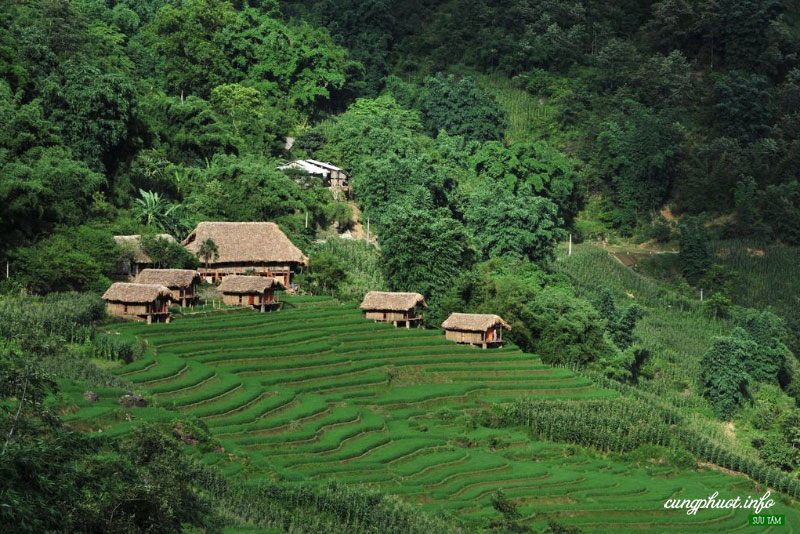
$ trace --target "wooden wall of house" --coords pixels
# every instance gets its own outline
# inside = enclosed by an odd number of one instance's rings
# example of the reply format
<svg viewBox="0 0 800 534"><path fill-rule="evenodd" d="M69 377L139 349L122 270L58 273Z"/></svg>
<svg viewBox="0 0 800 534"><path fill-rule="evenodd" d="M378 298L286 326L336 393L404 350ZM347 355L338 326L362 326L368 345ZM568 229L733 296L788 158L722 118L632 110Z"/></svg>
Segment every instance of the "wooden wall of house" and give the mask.
<svg viewBox="0 0 800 534"><path fill-rule="evenodd" d="M222 299L225 304L236 306L242 305L243 306L250 305L250 294L237 294L223 293ZM260 305L262 301L262 295L257 294L253 294L253 305Z"/></svg>
<svg viewBox="0 0 800 534"><path fill-rule="evenodd" d="M118 316L132 316L147 315L149 312L149 307L147 303L127 304L127 309L125 304L118 302L107 302L107 311L109 315Z"/></svg>
<svg viewBox="0 0 800 534"><path fill-rule="evenodd" d="M415 318L415 314L407 312L377 311L366 311L366 318L379 321L386 321L390 322L399 321L405 321L408 317Z"/></svg>
<svg viewBox="0 0 800 534"><path fill-rule="evenodd" d="M483 333L479 332L468 332L452 330L446 330L445 335L446 339L455 342L460 343L483 344Z"/></svg>

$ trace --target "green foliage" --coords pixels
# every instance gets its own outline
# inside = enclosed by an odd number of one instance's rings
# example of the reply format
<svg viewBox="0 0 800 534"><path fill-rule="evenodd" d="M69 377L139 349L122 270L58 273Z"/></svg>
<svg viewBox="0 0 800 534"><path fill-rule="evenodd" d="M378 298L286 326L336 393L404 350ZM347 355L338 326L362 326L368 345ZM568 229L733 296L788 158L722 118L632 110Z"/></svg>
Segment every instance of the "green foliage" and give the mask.
<svg viewBox="0 0 800 534"><path fill-rule="evenodd" d="M339 264L344 266L346 275L336 282L336 297L343 301L359 302L367 292L374 290L384 290L388 287L381 270L380 253L373 245L361 240L351 240L333 237L326 239L323 243L317 244L309 251L312 259L318 254L327 254L337 259Z"/></svg>
<svg viewBox="0 0 800 534"><path fill-rule="evenodd" d="M75 160L67 149L60 147L30 150L23 158L2 163L2 180L0 184L0 200L4 207L0 222L4 239L16 244L38 236L44 231L52 231L57 224L78 225L83 221L82 215L88 211L92 194L100 190L105 181L101 175L94 172L83 162Z"/></svg>
<svg viewBox="0 0 800 534"><path fill-rule="evenodd" d="M634 341L634 331L637 321L642 317L644 312L640 306L634 303L622 308L615 303L612 291L607 287L601 289L593 304L606 322L606 329L612 341L621 349L626 349L632 345Z"/></svg>
<svg viewBox="0 0 800 534"><path fill-rule="evenodd" d="M714 87L714 110L720 128L725 135L745 141L750 141L769 134L770 130L772 106L770 100L771 95L768 89L768 81L766 77L756 74L746 74L736 71L717 77Z"/></svg>
<svg viewBox="0 0 800 534"><path fill-rule="evenodd" d="M108 278L114 269L118 255L118 249L109 232L85 226L71 228L63 227L34 245L17 249L14 254L13 260L14 278L36 293L44 293L55 291L102 291L111 284Z"/></svg>
<svg viewBox="0 0 800 534"><path fill-rule="evenodd" d="M310 258L309 263L309 272L312 287L317 288L324 294L335 293L339 286L345 282L347 277L346 264L331 252L321 251Z"/></svg>
<svg viewBox="0 0 800 534"><path fill-rule="evenodd" d="M507 189L526 198L530 196L542 196L548 198L558 206L558 215L568 226L578 212L581 190L578 163L556 150L545 141L517 143L506 148L501 142L490 142L483 144L469 162L482 182L478 187L493 189Z"/></svg>
<svg viewBox="0 0 800 534"><path fill-rule="evenodd" d="M630 112L619 119L604 123L596 139L593 157L599 178L609 185L613 194L614 204L611 215L615 225L624 232L630 233L635 225L638 217L659 207L666 199L671 187L671 182L681 149L683 131L666 117L655 114L635 105Z"/></svg>
<svg viewBox="0 0 800 534"><path fill-rule="evenodd" d="M711 267L711 259L708 248L708 236L702 221L695 218L683 220L680 229L680 257L681 272L689 283L696 285L703 279Z"/></svg>
<svg viewBox="0 0 800 534"><path fill-rule="evenodd" d="M727 419L731 417L739 406L749 397L747 387L751 379L745 362L749 355L749 351L755 348L753 342L747 340L741 336L716 337L712 346L704 355L700 363L701 369L701 375L700 379L704 394L710 401L716 414L721 418Z"/></svg>
<svg viewBox="0 0 800 534"><path fill-rule="evenodd" d="M507 189L490 187L487 182L479 185L471 197L465 212L465 220L472 227L475 234L475 243L484 260L508 255L527 259L536 263L545 263L553 258L555 245L564 232L559 229L558 207L546 198L522 194L516 195Z"/></svg>
<svg viewBox="0 0 800 534"><path fill-rule="evenodd" d="M781 436L768 436L760 445L758 452L760 458L768 465L786 471L793 471L798 462L798 457L797 450L785 442Z"/></svg>
<svg viewBox="0 0 800 534"><path fill-rule="evenodd" d="M198 174L196 186L186 195L187 211L192 212L198 220L261 221L274 220L308 210L312 228L318 224L327 226L326 206L331 200L330 193L320 187L302 189L289 177L276 169L273 162L258 156L217 156L211 160L209 166Z"/></svg>
<svg viewBox="0 0 800 534"><path fill-rule="evenodd" d="M197 258L177 242L169 240L156 234L142 234L140 239L141 243L142 252L150 258L153 266L157 268L182 269L196 269L199 265L198 256ZM202 243L198 253L203 252Z"/></svg>
<svg viewBox="0 0 800 534"><path fill-rule="evenodd" d="M477 85L472 77L463 77L459 79L451 75L447 76L441 73L425 78L418 105L424 116L426 129L432 136L444 129L449 134L481 141L497 140L502 139L507 125L507 119L491 93Z"/></svg>
<svg viewBox="0 0 800 534"><path fill-rule="evenodd" d="M219 252L217 245L211 238L206 238L200 245L197 252L197 257L202 259L207 269L210 262L218 260Z"/></svg>
<svg viewBox="0 0 800 534"><path fill-rule="evenodd" d="M720 292L716 292L703 302L703 313L708 317L712 319L723 319L729 317L731 305L732 303L730 298Z"/></svg>
<svg viewBox="0 0 800 534"><path fill-rule="evenodd" d="M433 207L427 191L417 190L408 199L390 205L387 209L378 239L382 252L382 270L390 288L397 291L411 291L430 296L449 286L462 270L469 267L472 262L472 251L469 247L469 238L463 225L452 217L446 209Z"/></svg>

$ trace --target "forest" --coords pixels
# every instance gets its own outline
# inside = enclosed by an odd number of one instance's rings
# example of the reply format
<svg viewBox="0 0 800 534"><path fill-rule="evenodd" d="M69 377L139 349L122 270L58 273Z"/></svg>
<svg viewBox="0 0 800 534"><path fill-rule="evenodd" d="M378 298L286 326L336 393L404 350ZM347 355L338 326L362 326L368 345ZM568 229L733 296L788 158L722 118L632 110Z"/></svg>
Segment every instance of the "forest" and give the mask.
<svg viewBox="0 0 800 534"><path fill-rule="evenodd" d="M687 456L725 466L797 499L800 468L800 4L797 0L61 0L0 0L0 338L0 522L19 532L217 532L256 516L276 532L470 532L526 532L512 500L496 492L491 507L503 520L463 525L443 512L420 515L405 501L345 484L294 486L260 480L261 508L247 501L248 482L221 475L187 451L163 414L116 435L90 436L69 426L65 404L72 387L134 389L121 368L147 361L150 341L124 331L116 336L99 297L117 278L116 267L132 254L112 236L142 234L142 246L158 268L198 268L200 261L178 244L201 221L274 221L311 260L296 277L302 295L353 305L369 290L418 291L427 299L426 327L437 328L452 311L500 314L511 326L509 341L557 371L567 370L626 399L596 406L518 398L461 415L488 428L523 428L538 439L584 447L596 454L627 454L641 446L667 447L682 469ZM590 419L605 429L632 398L646 404L653 423L638 437L571 433ZM348 171L353 199L342 203L314 175L278 167L301 157L330 162ZM208 454L221 447L203 420L184 419ZM580 532L556 521L547 525L548 533ZM560 433L552 424L553 412L567 422ZM670 424L682 433L665 439ZM358 515L373 504L377 515Z"/></svg>

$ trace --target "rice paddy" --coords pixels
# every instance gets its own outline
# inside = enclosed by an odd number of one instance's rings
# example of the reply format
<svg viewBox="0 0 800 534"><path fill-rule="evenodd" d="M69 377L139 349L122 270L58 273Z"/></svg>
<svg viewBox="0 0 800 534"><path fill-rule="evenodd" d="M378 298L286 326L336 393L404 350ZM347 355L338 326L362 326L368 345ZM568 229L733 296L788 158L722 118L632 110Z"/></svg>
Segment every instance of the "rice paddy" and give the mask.
<svg viewBox="0 0 800 534"><path fill-rule="evenodd" d="M476 424L470 415L479 408L525 396L576 401L616 397L617 393L594 386L590 381L567 370L548 367L537 357L510 346L492 351L449 343L438 330L398 328L365 320L357 308L325 301L304 300L303 305L267 315L244 310L179 318L168 325L119 324L112 328L147 340L148 356L116 371L154 402L146 408L123 410L115 403L120 391L98 391L101 401L91 405L76 391L65 390L77 408L64 418L72 425L92 432L123 433L139 420L169 421L177 417L194 416L206 425L224 449L195 455L229 475L251 482L268 479L291 483L313 481L367 485L418 504L427 511L448 511L465 523L484 524L500 516L491 507L491 496L499 489L516 502L525 522L541 530L550 518L592 532L717 532L746 529L748 511L704 510L695 515L663 508L667 498L703 498L716 491L727 497L755 495L758 491L749 479L712 470L679 472L672 466L608 456L574 446L532 440L523 429L491 429ZM800 528L800 512L780 501L774 510L787 515L788 533Z"/></svg>

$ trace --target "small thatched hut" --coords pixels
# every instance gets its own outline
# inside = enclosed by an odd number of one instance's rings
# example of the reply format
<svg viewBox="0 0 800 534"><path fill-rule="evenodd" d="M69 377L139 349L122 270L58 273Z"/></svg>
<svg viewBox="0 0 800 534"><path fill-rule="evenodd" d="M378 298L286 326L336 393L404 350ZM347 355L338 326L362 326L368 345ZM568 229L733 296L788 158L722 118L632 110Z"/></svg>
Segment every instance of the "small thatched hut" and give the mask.
<svg viewBox="0 0 800 534"><path fill-rule="evenodd" d="M198 256L201 262L200 273L207 281L216 282L230 275L252 274L282 279L284 287L290 287L292 270L308 264L308 259L288 238L275 223L267 222L201 222L182 243L189 251ZM210 259L206 265L206 258L200 257L198 253L202 245L208 239L212 240L218 249L218 257Z"/></svg>
<svg viewBox="0 0 800 534"><path fill-rule="evenodd" d="M489 347L503 346L502 333L502 328L512 329L501 317L491 314L477 314L453 313L442 323L442 327L446 332L446 339L460 343L478 345L485 349Z"/></svg>
<svg viewBox="0 0 800 534"><path fill-rule="evenodd" d="M152 260L148 255L143 252L141 245L141 235L124 235L112 236L117 245L122 248L127 252L127 257L118 263L115 270L115 274L120 275L127 275L134 279L142 270L152 265ZM176 241L170 234L159 234L156 237L172 242Z"/></svg>
<svg viewBox="0 0 800 534"><path fill-rule="evenodd" d="M287 289L281 280L269 277L257 276L230 275L224 278L218 289L223 295L222 301L230 305L248 305L254 308L259 308L261 312L280 309L280 303L276 300L275 291Z"/></svg>
<svg viewBox="0 0 800 534"><path fill-rule="evenodd" d="M122 317L134 317L145 319L149 325L154 321L163 320L169 324L170 318L168 307L171 301L172 293L168 287L157 284L145 284L116 282L104 294L102 298L107 301L107 310L109 314Z"/></svg>
<svg viewBox="0 0 800 534"><path fill-rule="evenodd" d="M172 294L172 300L176 302L180 302L181 307L194 304L197 299L197 288L201 279L200 273L194 270L176 269L143 269L135 279L135 283L144 284L157 284L165 286L169 288Z"/></svg>
<svg viewBox="0 0 800 534"><path fill-rule="evenodd" d="M388 292L372 291L367 293L359 307L366 312L366 318L384 322L391 322L396 326L401 322L405 323L406 328L410 328L411 323L418 323L422 322L422 316L418 311L419 307L428 308L422 294L407 292Z"/></svg>

